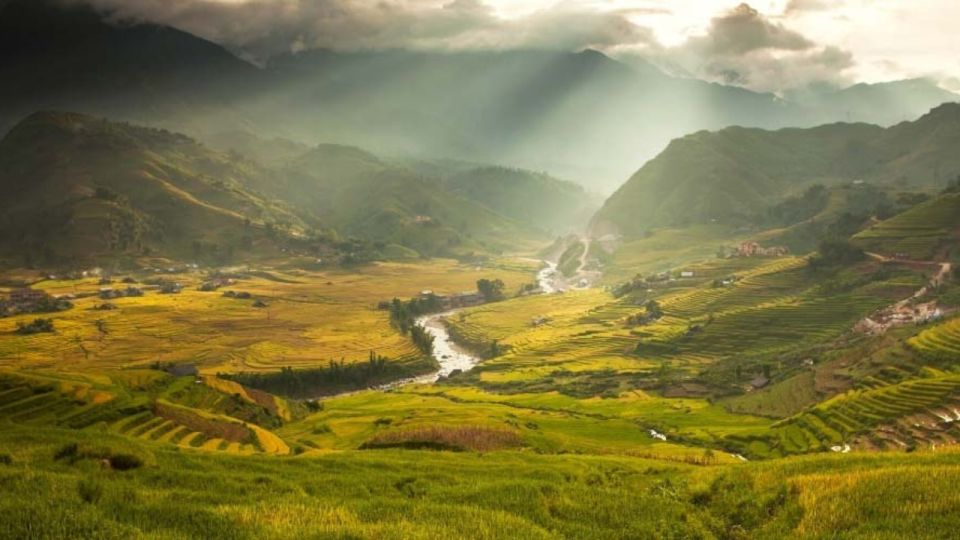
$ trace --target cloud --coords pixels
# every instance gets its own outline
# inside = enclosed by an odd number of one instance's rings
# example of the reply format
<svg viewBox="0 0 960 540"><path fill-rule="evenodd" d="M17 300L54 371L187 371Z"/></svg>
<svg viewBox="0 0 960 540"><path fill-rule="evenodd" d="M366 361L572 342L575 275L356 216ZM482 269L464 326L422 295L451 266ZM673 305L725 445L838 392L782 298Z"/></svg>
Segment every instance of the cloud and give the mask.
<svg viewBox="0 0 960 540"><path fill-rule="evenodd" d="M262 58L285 52L317 48L354 50L401 48L453 49L543 48L576 50L591 47L601 48L626 44L638 44L652 39L650 31L631 22L626 14L598 11L570 4L534 12L518 19L502 19L482 0L452 0L444 4L431 0L67 0L92 4L118 20L146 21L174 26L203 37Z"/></svg>
<svg viewBox="0 0 960 540"><path fill-rule="evenodd" d="M748 4L741 4L730 11L712 19L707 35L691 38L685 46L705 55L740 55L759 50L807 50L815 44L800 34L790 30L779 24L771 22Z"/></svg>
<svg viewBox="0 0 960 540"><path fill-rule="evenodd" d="M673 17L669 3L657 2L602 10L593 2L566 0L513 17L503 17L484 0L60 0L93 4L117 20L147 21L174 26L229 47L247 57L262 60L278 54L319 48L339 50L416 49L439 50L542 49L575 50L596 48L617 56L637 55L672 73L764 91L780 92L813 83L841 83L847 80L846 72L855 64L851 53L836 47L820 45L808 36L784 25L791 17L772 19L745 3L714 16L700 33L691 35L675 47L662 44L651 29L638 23L646 15ZM786 9L816 9L822 0L791 0Z"/></svg>
<svg viewBox="0 0 960 540"><path fill-rule="evenodd" d="M788 15L796 14L806 12L828 11L831 7L830 3L825 0L790 0L785 7L784 13Z"/></svg>
<svg viewBox="0 0 960 540"><path fill-rule="evenodd" d="M703 34L690 37L683 43L675 47L665 48L650 53L649 60L668 71L722 83L743 86L757 91L780 92L812 84L841 84L849 81L845 72L855 66L852 53L834 46L822 46L802 34L768 18L747 4L741 4L731 10L713 18Z"/></svg>

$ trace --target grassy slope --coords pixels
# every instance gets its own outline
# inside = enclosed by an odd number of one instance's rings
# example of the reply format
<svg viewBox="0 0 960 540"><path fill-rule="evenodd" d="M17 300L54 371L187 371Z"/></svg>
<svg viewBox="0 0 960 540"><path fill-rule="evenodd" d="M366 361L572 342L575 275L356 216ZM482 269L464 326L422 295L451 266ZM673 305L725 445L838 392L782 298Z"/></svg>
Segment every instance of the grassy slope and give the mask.
<svg viewBox="0 0 960 540"><path fill-rule="evenodd" d="M792 459L767 463L697 467L636 458L581 456L542 456L527 452L458 454L411 451L361 451L291 459L215 456L192 451L172 452L148 443L135 443L110 435L52 430L42 433L14 427L0 428L0 453L11 455L10 465L0 465L0 475L6 487L0 531L4 536L44 538L95 535L102 538L183 537L281 538L295 536L378 538L624 538L724 538L731 537L782 538L836 537L843 538L941 538L955 530L960 503L954 491L960 456L952 451L925 454L861 455ZM52 456L58 447L72 441L137 453L148 462L142 469L120 473L100 470L96 462L54 462Z"/></svg>

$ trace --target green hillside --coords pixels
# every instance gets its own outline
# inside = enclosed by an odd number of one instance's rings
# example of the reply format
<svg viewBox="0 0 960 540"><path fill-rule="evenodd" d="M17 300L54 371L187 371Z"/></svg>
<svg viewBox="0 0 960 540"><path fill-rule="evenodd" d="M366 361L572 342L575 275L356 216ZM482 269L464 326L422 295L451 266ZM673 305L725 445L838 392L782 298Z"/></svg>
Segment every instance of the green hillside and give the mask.
<svg viewBox="0 0 960 540"><path fill-rule="evenodd" d="M511 218L556 234L564 234L575 230L586 222L597 207L595 198L577 184L556 179L546 174L519 169L488 166L474 168L447 176L444 183L450 191L481 204Z"/></svg>
<svg viewBox="0 0 960 540"><path fill-rule="evenodd" d="M357 148L330 144L309 149L286 140L263 141L255 136L229 135L218 139L223 151L213 150L184 135L69 113L40 113L23 120L0 144L0 186L9 196L0 203L4 228L0 240L7 258L16 264L56 264L152 254L224 262L246 255L275 253L273 238L279 230L295 239L309 232L327 243L355 239L366 243L364 258L389 257L395 254L434 256L497 252L509 249L532 249L547 238L544 228L533 220L508 218L509 208L474 193L459 193L469 188L463 181L457 186L392 163ZM582 190L545 177L541 182L518 186L543 214L560 196L569 207L581 203ZM476 179L491 185L502 179ZM556 222L575 219L565 213ZM342 245L347 253L359 248Z"/></svg>
<svg viewBox="0 0 960 540"><path fill-rule="evenodd" d="M652 227L717 222L732 224L753 223L757 216L789 195L797 195L812 184L839 185L862 180L870 184L899 189L939 190L960 173L960 159L955 150L960 139L960 104L944 104L914 122L905 122L887 129L865 124L833 124L810 129L788 129L772 131L734 127L715 132L700 132L675 140L658 156L645 165L609 199L594 219L594 229L601 233L614 231L634 237Z"/></svg>
<svg viewBox="0 0 960 540"><path fill-rule="evenodd" d="M238 251L264 239L264 223L280 223L294 230L304 225L288 208L248 188L266 175L265 170L210 150L181 134L117 123L71 113L38 113L22 121L0 143L0 188L7 194L0 203L3 219L2 246L5 254L20 263L29 262L52 264L96 260L108 255L139 255L157 253L185 257Z"/></svg>
<svg viewBox="0 0 960 540"><path fill-rule="evenodd" d="M426 256L460 254L476 251L497 251L524 246L526 242L540 242L546 237L531 222L512 219L482 204L474 198L465 197L436 177L422 174L411 168L396 165L355 147L327 144L318 146L282 166L277 176L260 188L310 214L323 226L334 228L342 234L355 236L383 243L402 245Z"/></svg>

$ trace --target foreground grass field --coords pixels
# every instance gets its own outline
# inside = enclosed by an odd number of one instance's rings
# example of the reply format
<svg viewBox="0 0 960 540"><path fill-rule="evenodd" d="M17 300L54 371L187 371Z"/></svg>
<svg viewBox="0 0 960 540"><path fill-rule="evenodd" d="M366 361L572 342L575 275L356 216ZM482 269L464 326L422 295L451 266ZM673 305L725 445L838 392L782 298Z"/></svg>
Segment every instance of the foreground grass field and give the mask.
<svg viewBox="0 0 960 540"><path fill-rule="evenodd" d="M960 478L960 454L952 450L910 454L863 454L796 458L760 463L691 465L628 457L594 456L543 456L532 452L452 453L404 450L366 450L287 458L234 457L184 450L179 452L102 433L49 430L42 433L5 424L0 429L0 480L5 490L0 502L0 538L293 538L639 538L948 538L960 524L960 498L953 486ZM108 452L136 455L143 465L126 471L106 469L97 459L53 457L75 442L81 455Z"/></svg>

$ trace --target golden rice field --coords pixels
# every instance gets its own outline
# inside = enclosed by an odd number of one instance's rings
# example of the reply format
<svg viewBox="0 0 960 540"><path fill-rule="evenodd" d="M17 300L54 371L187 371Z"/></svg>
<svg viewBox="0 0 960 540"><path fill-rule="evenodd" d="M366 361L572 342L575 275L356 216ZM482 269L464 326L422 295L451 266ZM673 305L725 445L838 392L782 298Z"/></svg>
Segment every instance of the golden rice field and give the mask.
<svg viewBox="0 0 960 540"><path fill-rule="evenodd" d="M526 263L498 263L483 267L461 265L450 260L419 263L382 263L347 271L310 272L296 269L269 270L213 293L195 290L202 276L195 274L168 276L185 284L182 294L163 295L148 290L146 296L111 300L119 309L103 311L93 309L104 302L97 297L79 298L72 310L53 314L57 333L20 336L13 333L17 322L32 320L36 315L22 315L0 320L0 367L88 372L166 363L195 363L206 373L265 370L275 370L285 366L302 367L326 365L331 359L351 361L365 360L371 351L397 361L408 361L420 356L409 340L390 326L387 313L377 309L378 301L415 296L425 287L445 294L473 289L480 278L501 279L512 289L530 281L535 268ZM43 281L36 286L53 294L85 294L99 290L95 280L70 281ZM246 291L267 304L267 308L254 308L253 301L222 297L222 290Z"/></svg>

